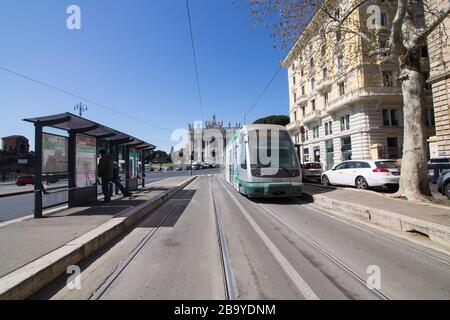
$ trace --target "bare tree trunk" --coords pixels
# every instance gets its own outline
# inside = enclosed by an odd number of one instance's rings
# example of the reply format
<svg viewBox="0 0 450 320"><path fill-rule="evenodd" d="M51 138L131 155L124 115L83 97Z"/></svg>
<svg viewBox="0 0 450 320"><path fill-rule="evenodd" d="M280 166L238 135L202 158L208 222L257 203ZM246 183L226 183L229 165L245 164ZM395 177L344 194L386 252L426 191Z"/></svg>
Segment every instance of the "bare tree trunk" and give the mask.
<svg viewBox="0 0 450 320"><path fill-rule="evenodd" d="M424 84L420 64L420 55L417 49L414 53L409 52L409 55L403 63L403 67L400 78L402 81L402 87L404 103L404 141L402 166L402 170L400 182L400 190L395 196L418 201L429 201L431 196L428 177L427 154L427 150L425 120L425 113Z"/></svg>

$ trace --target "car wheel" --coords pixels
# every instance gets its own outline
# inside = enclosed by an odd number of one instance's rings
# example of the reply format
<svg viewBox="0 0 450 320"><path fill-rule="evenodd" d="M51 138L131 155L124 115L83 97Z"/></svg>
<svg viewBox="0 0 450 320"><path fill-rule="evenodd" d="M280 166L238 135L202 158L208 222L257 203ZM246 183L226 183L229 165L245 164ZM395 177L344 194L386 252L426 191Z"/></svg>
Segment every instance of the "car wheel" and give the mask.
<svg viewBox="0 0 450 320"><path fill-rule="evenodd" d="M365 190L369 188L367 187L369 187L367 182L365 178L363 177L358 177L356 180L356 186L358 189Z"/></svg>
<svg viewBox="0 0 450 320"><path fill-rule="evenodd" d="M321 180L322 180L322 184L325 186L329 186L331 185L329 179L326 175L324 175Z"/></svg>
<svg viewBox="0 0 450 320"><path fill-rule="evenodd" d="M445 188L445 194L450 201L450 183L448 183Z"/></svg>

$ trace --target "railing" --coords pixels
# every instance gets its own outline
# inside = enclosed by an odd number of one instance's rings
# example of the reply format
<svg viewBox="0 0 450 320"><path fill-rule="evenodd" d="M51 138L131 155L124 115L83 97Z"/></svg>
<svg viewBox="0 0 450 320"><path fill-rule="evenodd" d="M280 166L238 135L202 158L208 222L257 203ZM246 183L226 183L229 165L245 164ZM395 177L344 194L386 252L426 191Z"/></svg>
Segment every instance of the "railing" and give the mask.
<svg viewBox="0 0 450 320"><path fill-rule="evenodd" d="M310 113L305 115L303 119L303 122L306 123L311 122L317 119L320 119L321 113L321 111L317 110L314 111Z"/></svg>
<svg viewBox="0 0 450 320"><path fill-rule="evenodd" d="M300 128L301 126L301 121L297 121L299 120L296 121L291 123L286 126L286 129L290 132L294 131L295 130Z"/></svg>
<svg viewBox="0 0 450 320"><path fill-rule="evenodd" d="M326 108L326 111L334 111L339 109L349 103L356 100L363 98L378 96L392 96L401 95L402 91L401 87L366 87L357 89L345 94L338 98L333 101L329 102Z"/></svg>

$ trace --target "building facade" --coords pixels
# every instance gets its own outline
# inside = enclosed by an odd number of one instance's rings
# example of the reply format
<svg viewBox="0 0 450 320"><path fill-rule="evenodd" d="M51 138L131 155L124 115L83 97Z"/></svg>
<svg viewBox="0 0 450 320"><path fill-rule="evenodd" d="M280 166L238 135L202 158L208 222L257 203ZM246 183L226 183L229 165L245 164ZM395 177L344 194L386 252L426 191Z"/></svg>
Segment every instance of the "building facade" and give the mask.
<svg viewBox="0 0 450 320"><path fill-rule="evenodd" d="M428 83L432 85L433 91L433 100L435 112L436 124L436 136L432 138L432 142L435 146L432 152L432 158L450 158L450 67L450 19L448 16L444 21L428 38L428 44L430 60L430 76ZM428 3L431 12L437 12L440 7L444 4L444 0L430 0ZM428 14L425 18L429 19L432 14Z"/></svg>
<svg viewBox="0 0 450 320"><path fill-rule="evenodd" d="M197 162L213 164L223 164L223 153L227 144L234 136L238 130L242 128L240 122L233 126L230 122L226 127L222 121L217 121L214 115L212 121L206 121L204 125L200 122L196 122L188 125L189 138L194 156L193 163Z"/></svg>
<svg viewBox="0 0 450 320"><path fill-rule="evenodd" d="M384 51L376 52L363 43L362 39L336 29L331 31L322 29L327 23L327 17L317 13L283 62L283 66L288 69L291 123L286 127L300 151L301 162L321 162L325 168L329 169L344 160L401 159L403 146L403 102L401 84L397 79L398 63ZM390 24L395 14L395 1L371 1L361 6L351 14L350 21L363 29L369 17L368 6L375 4L380 8L380 20L382 24L374 33L376 43L385 43L389 34ZM427 90L427 137L434 136L434 118L431 97L431 90ZM345 11L344 2L335 2L336 11ZM424 50L423 61L426 70L428 64L426 50Z"/></svg>
<svg viewBox="0 0 450 320"><path fill-rule="evenodd" d="M0 150L0 182L14 180L18 175L29 174L33 173L34 159L34 153L29 151L29 142L27 138L17 135L2 138L2 150Z"/></svg>

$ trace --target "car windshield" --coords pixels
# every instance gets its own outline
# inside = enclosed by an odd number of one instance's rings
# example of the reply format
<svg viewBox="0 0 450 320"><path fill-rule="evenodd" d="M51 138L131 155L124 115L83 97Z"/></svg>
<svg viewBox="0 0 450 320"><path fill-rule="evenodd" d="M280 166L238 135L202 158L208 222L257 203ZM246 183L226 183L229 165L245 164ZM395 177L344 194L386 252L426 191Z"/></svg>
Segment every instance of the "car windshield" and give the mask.
<svg viewBox="0 0 450 320"><path fill-rule="evenodd" d="M307 169L320 169L322 168L320 163L308 163L304 165L304 168Z"/></svg>
<svg viewBox="0 0 450 320"><path fill-rule="evenodd" d="M399 167L396 162L390 161L383 161L381 162L376 162L376 164L377 168L390 169L399 169Z"/></svg>
<svg viewBox="0 0 450 320"><path fill-rule="evenodd" d="M293 144L289 134L285 131L280 131L278 132L270 130L265 131L261 130L256 130L256 136L253 132L249 134L250 155L258 157L256 161L252 160L251 168L273 168L277 167L282 168L297 168L299 167ZM279 155L278 166L272 160L266 163L261 160L261 155L271 158ZM278 147L272 145L272 140L278 138ZM256 139L256 141L252 141Z"/></svg>

